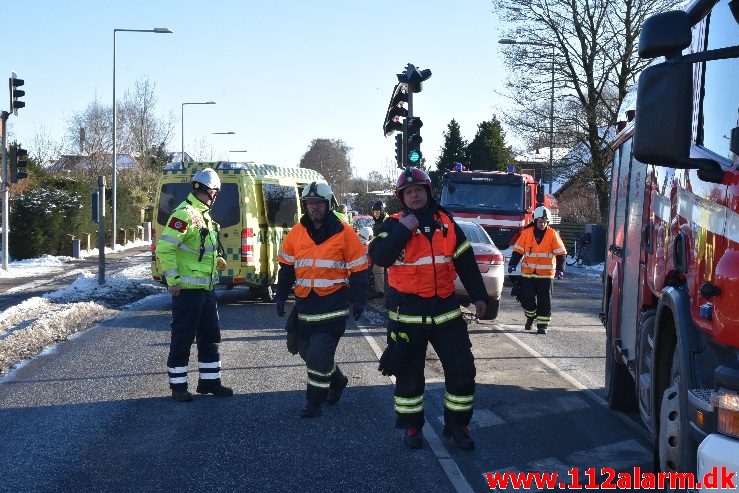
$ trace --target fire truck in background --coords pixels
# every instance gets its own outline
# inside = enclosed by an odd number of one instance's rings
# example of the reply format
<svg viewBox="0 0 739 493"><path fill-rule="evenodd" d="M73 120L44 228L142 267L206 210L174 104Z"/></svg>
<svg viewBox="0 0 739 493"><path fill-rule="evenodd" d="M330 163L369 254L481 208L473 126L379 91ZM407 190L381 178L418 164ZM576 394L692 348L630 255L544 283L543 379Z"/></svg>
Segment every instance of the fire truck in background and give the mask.
<svg viewBox="0 0 739 493"><path fill-rule="evenodd" d="M560 222L558 201L553 195L544 193L544 186L533 179L532 175L497 171L469 171L459 164L455 169L443 174L440 204L452 213L455 218L480 224L486 231L497 247L504 254L507 264L513 251L513 247L523 228L533 220L533 212L537 205L542 204L549 208L553 216L551 223L556 225ZM510 276L520 276L520 263L515 270Z"/></svg>
<svg viewBox="0 0 739 493"><path fill-rule="evenodd" d="M658 58L640 75L635 104L626 113L628 120L621 125L614 146L602 318L607 334L605 391L610 408L620 410L638 410L652 436L655 447L655 464L663 471L695 473L698 481L715 466L739 471L739 299L739 173L739 7L736 0L695 0L683 11L672 11L652 16L644 23L638 44L641 58Z"/></svg>

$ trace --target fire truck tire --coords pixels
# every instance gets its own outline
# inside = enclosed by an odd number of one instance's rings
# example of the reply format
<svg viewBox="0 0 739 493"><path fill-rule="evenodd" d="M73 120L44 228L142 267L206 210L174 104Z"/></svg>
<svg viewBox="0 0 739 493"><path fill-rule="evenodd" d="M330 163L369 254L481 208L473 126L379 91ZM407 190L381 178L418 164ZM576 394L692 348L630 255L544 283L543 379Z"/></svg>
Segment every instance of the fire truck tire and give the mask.
<svg viewBox="0 0 739 493"><path fill-rule="evenodd" d="M613 347L611 321L609 317L606 327L607 335L605 385L606 399L611 410L624 411L633 411L637 409L637 403L634 379L624 364L616 360Z"/></svg>
<svg viewBox="0 0 739 493"><path fill-rule="evenodd" d="M663 393L661 402L658 441L660 471L667 472L685 471L693 466L680 459L684 456L682 448L687 446L687 439L688 427L686 417L681 414L681 403L685 390L681 383L681 375L679 358L680 350L677 346L673 355L670 377L670 384Z"/></svg>

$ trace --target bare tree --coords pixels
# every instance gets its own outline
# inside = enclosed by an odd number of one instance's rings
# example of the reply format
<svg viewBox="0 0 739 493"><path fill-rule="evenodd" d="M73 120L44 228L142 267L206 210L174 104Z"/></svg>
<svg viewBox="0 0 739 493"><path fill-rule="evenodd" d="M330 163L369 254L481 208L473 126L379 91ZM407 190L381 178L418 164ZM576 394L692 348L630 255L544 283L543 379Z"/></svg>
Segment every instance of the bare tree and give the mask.
<svg viewBox="0 0 739 493"><path fill-rule="evenodd" d="M99 174L112 164L104 159L105 153L109 153L112 148L112 125L113 117L112 106L103 105L97 97L83 111L72 115L68 120L65 138L65 149L67 153L80 154L90 156L89 171L94 175Z"/></svg>
<svg viewBox="0 0 739 493"><path fill-rule="evenodd" d="M346 145L342 140L319 138L312 141L307 151L300 159L299 167L311 169L320 172L332 188L337 200L341 200L342 194L349 191L349 187L352 176L350 156L351 148Z"/></svg>
<svg viewBox="0 0 739 493"><path fill-rule="evenodd" d="M555 175L568 177L585 167L587 179L595 187L601 213L605 215L608 204L611 153L608 145L619 116L619 107L646 62L637 56L637 42L644 19L652 14L674 8L680 0L492 0L493 10L508 27L503 34L520 42L504 50L505 62L511 72L506 85L515 110L505 114L504 121L529 142L549 142L550 100L554 73L554 111L555 147L566 147L576 149L575 157L561 169L555 170Z"/></svg>
<svg viewBox="0 0 739 493"><path fill-rule="evenodd" d="M29 144L29 151L30 157L40 165L57 158L62 154L64 146L64 140L61 138L55 140L43 125L39 128L34 127L34 133Z"/></svg>
<svg viewBox="0 0 739 493"><path fill-rule="evenodd" d="M120 152L132 154L142 163L150 162L151 152L161 145L167 146L172 140L176 119L172 111L165 117L160 117L155 114L157 99L154 93L156 84L150 82L147 77L136 83L133 92L126 91L123 101L119 103L119 113L122 126L120 133L120 142L119 146Z"/></svg>

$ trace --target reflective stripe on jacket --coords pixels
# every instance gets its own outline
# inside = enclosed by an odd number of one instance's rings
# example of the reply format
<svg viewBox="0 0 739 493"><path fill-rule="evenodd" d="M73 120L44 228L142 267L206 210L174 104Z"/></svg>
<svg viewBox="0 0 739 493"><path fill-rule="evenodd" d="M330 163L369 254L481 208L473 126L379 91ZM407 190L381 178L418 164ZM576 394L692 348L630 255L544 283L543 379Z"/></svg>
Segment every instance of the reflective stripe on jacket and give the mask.
<svg viewBox="0 0 739 493"><path fill-rule="evenodd" d="M342 223L343 230L317 246L305 227L299 223L286 236L278 257L279 262L293 266L295 271L296 284L294 288L295 296L305 299L312 290L320 296L325 296L349 285L349 277L351 273L367 270L368 262L365 248L352 228L347 223Z"/></svg>
<svg viewBox="0 0 739 493"><path fill-rule="evenodd" d="M155 253L160 262L167 284L171 286L180 285L182 289L203 289L210 290L218 281L217 261L218 225L210 217L207 206L190 194L187 199L178 206L169 218L160 238L158 238Z"/></svg>
<svg viewBox="0 0 739 493"><path fill-rule="evenodd" d="M466 241L458 248L459 252L455 251L457 237L452 220L446 214L438 213L438 226L433 233L431 241L419 231L414 232L411 238L407 243L401 256L388 269L388 284L399 292L414 294L425 298L429 298L435 295L445 298L455 293L454 281L456 277L456 270L452 260L465 248L469 248L470 244ZM400 213L390 216L396 219L400 219Z"/></svg>
<svg viewBox="0 0 739 493"><path fill-rule="evenodd" d="M566 250L564 245L557 232L550 227L546 228L541 243L537 243L534 234L535 225L524 229L521 235L513 247L514 251L518 252L522 255L521 266L522 277L540 277L551 278L555 277L556 256L566 254Z"/></svg>

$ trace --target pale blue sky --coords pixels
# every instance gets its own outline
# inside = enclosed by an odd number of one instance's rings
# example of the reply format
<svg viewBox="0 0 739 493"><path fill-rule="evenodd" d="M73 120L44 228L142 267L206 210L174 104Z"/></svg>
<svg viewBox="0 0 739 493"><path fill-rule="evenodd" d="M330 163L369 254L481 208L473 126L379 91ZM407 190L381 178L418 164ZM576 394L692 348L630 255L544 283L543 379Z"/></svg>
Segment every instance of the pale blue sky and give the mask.
<svg viewBox="0 0 739 493"><path fill-rule="evenodd" d="M213 100L218 104L184 106L185 148L193 147L195 139L210 138L216 155L231 150L249 150L246 154L231 154L232 159L296 166L313 138L341 139L352 149L352 163L361 177L394 159L394 138L385 138L381 128L396 76L409 63L434 72L421 93L414 96L414 113L424 121L422 152L429 163L435 163L449 120L456 118L466 139L473 139L478 123L489 119L505 101L494 93L503 89L505 73L497 42L501 31L489 0L327 1L249 1L137 0L114 2L102 0L28 0L4 3L5 40L0 61L0 74L15 70L24 81L26 107L10 119L10 135L29 148L34 132L42 127L55 136L64 133L67 119L98 97L104 103L113 104L113 29L172 28L173 34L119 32L116 36L116 94L119 99L145 76L156 85L157 113L175 112L177 122L169 150L179 151L181 103ZM0 97L0 108L8 110L8 96ZM229 131L237 135L210 135Z"/></svg>

